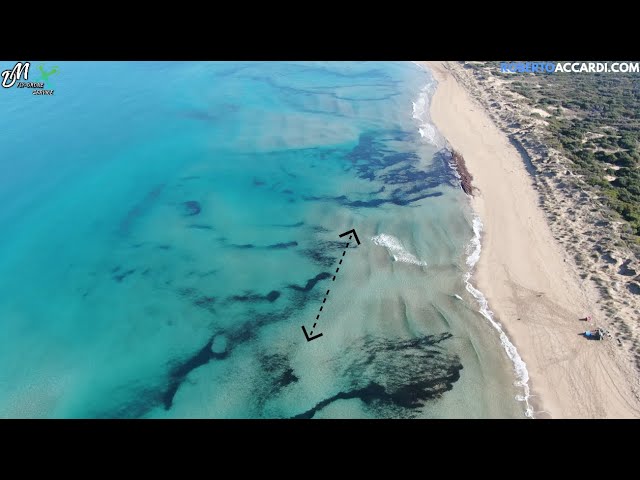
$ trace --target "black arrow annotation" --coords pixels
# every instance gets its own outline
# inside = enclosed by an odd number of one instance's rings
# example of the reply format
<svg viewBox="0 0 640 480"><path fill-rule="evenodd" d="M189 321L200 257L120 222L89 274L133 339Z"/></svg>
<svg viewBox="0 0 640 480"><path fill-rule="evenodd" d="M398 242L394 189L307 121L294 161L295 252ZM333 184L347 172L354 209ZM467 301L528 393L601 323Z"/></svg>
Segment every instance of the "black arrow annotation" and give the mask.
<svg viewBox="0 0 640 480"><path fill-rule="evenodd" d="M318 320L326 302L329 294L331 290L329 289L327 290L312 328L310 332L308 332L304 325L301 327L306 338L308 342L323 336L322 332L313 336L313 329L316 328ZM336 276L338 273L343 262L347 249L349 248L350 242L347 242L344 250L342 254L338 263L338 266L335 271L335 275L333 276L332 281L336 281ZM339 235L341 238L349 234L348 240L351 240L354 236L358 246L360 242L355 230L356 229L352 229Z"/></svg>

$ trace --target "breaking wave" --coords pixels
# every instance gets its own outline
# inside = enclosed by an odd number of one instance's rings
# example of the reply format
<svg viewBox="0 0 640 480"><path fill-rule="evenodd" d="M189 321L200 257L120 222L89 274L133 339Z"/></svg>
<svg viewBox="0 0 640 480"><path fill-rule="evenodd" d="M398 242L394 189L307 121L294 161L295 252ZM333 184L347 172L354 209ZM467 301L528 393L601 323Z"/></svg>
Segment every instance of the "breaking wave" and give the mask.
<svg viewBox="0 0 640 480"><path fill-rule="evenodd" d="M372 242L376 245L385 247L393 258L396 261L413 264L426 267L428 262L422 261L412 254L407 252L399 239L391 235L382 233L371 238Z"/></svg>
<svg viewBox="0 0 640 480"><path fill-rule="evenodd" d="M468 247L468 256L466 262L469 267L469 271L465 275L464 280L466 289L477 301L480 306L479 313L489 320L490 324L498 331L501 343L509 358L513 364L517 379L515 385L523 389L523 394L516 396L516 400L524 402L526 406L525 413L527 417L533 418L533 409L529 402L530 392L528 371L525 363L519 354L516 348L506 335L499 322L495 321L493 313L489 308L488 302L483 293L473 286L470 281L472 275L473 269L479 260L481 251L481 243L482 223L479 217L475 216L472 224L474 235Z"/></svg>
<svg viewBox="0 0 640 480"><path fill-rule="evenodd" d="M431 144L439 148L443 148L446 143L444 139L439 133L431 121L430 112L430 102L437 84L431 75L428 82L421 90L416 100L412 102L413 108L413 118L417 120L419 125L418 130L422 138ZM416 64L423 68L420 64Z"/></svg>

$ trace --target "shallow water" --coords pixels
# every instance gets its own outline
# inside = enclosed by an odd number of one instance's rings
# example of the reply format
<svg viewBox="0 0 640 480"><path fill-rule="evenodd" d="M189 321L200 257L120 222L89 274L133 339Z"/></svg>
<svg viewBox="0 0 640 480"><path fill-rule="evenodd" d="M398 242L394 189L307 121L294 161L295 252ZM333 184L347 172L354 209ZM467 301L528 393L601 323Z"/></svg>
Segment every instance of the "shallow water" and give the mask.
<svg viewBox="0 0 640 480"><path fill-rule="evenodd" d="M431 74L408 62L322 63L61 63L54 97L36 97L15 88L1 92L0 105L7 114L1 119L0 202L0 417L194 417L237 418L524 417L512 366L493 327L479 312L478 301L464 288L474 215L441 149L444 143L427 119ZM338 235L355 227L361 245ZM301 325L323 336L307 343Z"/></svg>

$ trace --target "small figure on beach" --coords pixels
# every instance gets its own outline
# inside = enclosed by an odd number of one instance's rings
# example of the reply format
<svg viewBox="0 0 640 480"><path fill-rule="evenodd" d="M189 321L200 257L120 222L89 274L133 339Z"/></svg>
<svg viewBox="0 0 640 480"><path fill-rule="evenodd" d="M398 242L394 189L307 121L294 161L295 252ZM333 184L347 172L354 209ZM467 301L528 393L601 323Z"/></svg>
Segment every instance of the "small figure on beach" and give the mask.
<svg viewBox="0 0 640 480"><path fill-rule="evenodd" d="M588 322L592 320L592 317L589 315L587 316L578 320L582 321L586 321Z"/></svg>
<svg viewBox="0 0 640 480"><path fill-rule="evenodd" d="M600 339L600 337L599 330L595 330L591 331L592 330L588 330L582 333L588 339Z"/></svg>
<svg viewBox="0 0 640 480"><path fill-rule="evenodd" d="M611 337L611 336L608 331L598 327L592 330L588 330L579 334L582 335L588 339L598 340L602 340L607 336Z"/></svg>

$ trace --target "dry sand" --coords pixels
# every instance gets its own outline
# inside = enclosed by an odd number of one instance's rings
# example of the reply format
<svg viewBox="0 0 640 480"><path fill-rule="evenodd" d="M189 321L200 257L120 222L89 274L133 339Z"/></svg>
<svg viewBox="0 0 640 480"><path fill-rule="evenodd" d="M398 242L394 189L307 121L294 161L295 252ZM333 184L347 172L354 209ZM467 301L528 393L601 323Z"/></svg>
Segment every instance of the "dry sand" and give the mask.
<svg viewBox="0 0 640 480"><path fill-rule="evenodd" d="M431 69L439 83L431 105L432 120L453 148L461 152L472 175L477 192L471 201L484 226L482 254L475 273L474 284L487 296L491 309L527 364L532 392L531 402L537 418L640 418L640 403L633 389L637 375L617 358L615 340L589 341L578 334L593 325L577 320L595 311L592 287L579 278L565 260L566 256L561 245L556 242L539 203L539 196L519 154L502 131L495 125L487 113L453 77L443 62L423 62Z"/></svg>

